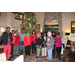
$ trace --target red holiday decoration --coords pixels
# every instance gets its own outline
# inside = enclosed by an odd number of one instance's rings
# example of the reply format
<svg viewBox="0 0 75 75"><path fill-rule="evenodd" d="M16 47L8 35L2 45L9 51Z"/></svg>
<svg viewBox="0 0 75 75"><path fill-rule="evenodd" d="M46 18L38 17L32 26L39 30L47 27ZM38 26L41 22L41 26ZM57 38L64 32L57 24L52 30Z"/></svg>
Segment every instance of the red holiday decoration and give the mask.
<svg viewBox="0 0 75 75"><path fill-rule="evenodd" d="M55 33L58 34L58 32Z"/></svg>
<svg viewBox="0 0 75 75"><path fill-rule="evenodd" d="M17 12L14 12L14 16L16 13Z"/></svg>
<svg viewBox="0 0 75 75"><path fill-rule="evenodd" d="M22 29L23 30L25 30L24 26Z"/></svg>
<svg viewBox="0 0 75 75"><path fill-rule="evenodd" d="M31 31L32 34L33 30L33 28Z"/></svg>
<svg viewBox="0 0 75 75"><path fill-rule="evenodd" d="M23 22L22 23L23 25Z"/></svg>
<svg viewBox="0 0 75 75"><path fill-rule="evenodd" d="M24 22L24 25L26 25L26 22Z"/></svg>
<svg viewBox="0 0 75 75"><path fill-rule="evenodd" d="M16 29L13 30L16 31Z"/></svg>
<svg viewBox="0 0 75 75"><path fill-rule="evenodd" d="M32 22L33 26L35 23L36 22Z"/></svg>

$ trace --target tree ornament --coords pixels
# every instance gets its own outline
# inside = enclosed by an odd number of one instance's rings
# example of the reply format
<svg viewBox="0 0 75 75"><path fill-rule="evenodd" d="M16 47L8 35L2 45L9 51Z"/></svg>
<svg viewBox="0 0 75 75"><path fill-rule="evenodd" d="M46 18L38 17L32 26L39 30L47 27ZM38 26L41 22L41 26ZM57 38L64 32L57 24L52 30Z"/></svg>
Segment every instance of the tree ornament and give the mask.
<svg viewBox="0 0 75 75"><path fill-rule="evenodd" d="M35 19L32 20L35 21Z"/></svg>
<svg viewBox="0 0 75 75"><path fill-rule="evenodd" d="M27 25L26 28L27 30Z"/></svg>
<svg viewBox="0 0 75 75"><path fill-rule="evenodd" d="M25 17L25 19L26 19L26 18Z"/></svg>
<svg viewBox="0 0 75 75"><path fill-rule="evenodd" d="M33 30L33 28L31 31L32 34Z"/></svg>
<svg viewBox="0 0 75 75"><path fill-rule="evenodd" d="M26 14L25 16L24 14L24 20L25 18Z"/></svg>
<svg viewBox="0 0 75 75"><path fill-rule="evenodd" d="M23 25L23 22L22 23Z"/></svg>
<svg viewBox="0 0 75 75"><path fill-rule="evenodd" d="M28 13L27 16L29 15Z"/></svg>
<svg viewBox="0 0 75 75"><path fill-rule="evenodd" d="M26 22L24 22L24 25L26 25Z"/></svg>
<svg viewBox="0 0 75 75"><path fill-rule="evenodd" d="M32 20L32 15L31 18Z"/></svg>
<svg viewBox="0 0 75 75"><path fill-rule="evenodd" d="M34 18L36 17L34 16L33 16Z"/></svg>
<svg viewBox="0 0 75 75"><path fill-rule="evenodd" d="M35 23L36 22L32 22L33 26Z"/></svg>
<svg viewBox="0 0 75 75"><path fill-rule="evenodd" d="M31 18L28 19L31 20Z"/></svg>
<svg viewBox="0 0 75 75"><path fill-rule="evenodd" d="M23 30L25 30L24 26L22 29Z"/></svg>
<svg viewBox="0 0 75 75"><path fill-rule="evenodd" d="M28 18L27 19L28 21Z"/></svg>
<svg viewBox="0 0 75 75"><path fill-rule="evenodd" d="M31 27L31 23L29 23L30 29Z"/></svg>
<svg viewBox="0 0 75 75"><path fill-rule="evenodd" d="M35 27L36 26L32 27L35 28Z"/></svg>
<svg viewBox="0 0 75 75"><path fill-rule="evenodd" d="M16 13L17 12L14 12L14 16Z"/></svg>

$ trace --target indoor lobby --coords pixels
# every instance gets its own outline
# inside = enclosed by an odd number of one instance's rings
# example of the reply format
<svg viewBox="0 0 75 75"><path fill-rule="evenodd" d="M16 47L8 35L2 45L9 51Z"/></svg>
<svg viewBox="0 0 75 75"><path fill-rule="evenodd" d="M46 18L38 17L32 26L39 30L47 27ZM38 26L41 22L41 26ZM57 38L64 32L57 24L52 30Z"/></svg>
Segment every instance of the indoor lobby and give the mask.
<svg viewBox="0 0 75 75"><path fill-rule="evenodd" d="M10 62L20 60L18 61L29 62L75 62L75 50L73 45L73 52L71 52L71 41L69 40L69 36L73 29L75 33L75 12L30 12L33 13L36 15L34 17L33 15L34 19L34 22L36 19L37 28L38 26L38 31L40 31L42 33L46 32L47 33L49 31L59 33L59 35L61 39L62 43L61 54L61 60L58 60L58 58L55 58L54 59L52 54L52 58L51 60L45 59L48 57L46 56L47 57L42 57L41 54L41 52L39 57L37 60L36 55L37 54L32 55L32 50L31 48L30 55L31 56L26 56L25 53L25 49L23 49L23 53L21 58L20 51L20 47L18 51L18 56L17 56L10 61ZM27 13L29 12L0 12L0 54L4 53L3 52L3 44L1 44L2 37L3 33L4 32L6 31L6 27L10 27L10 31L12 34L12 30L15 30L16 29L18 33L21 33L21 29L24 27L25 27L26 24L22 22L26 19L28 19L29 22L31 19L33 17L29 18L26 18L25 13ZM6 57L5 55L0 55L0 61L7 62ZM56 57L57 53L55 48L55 57ZM27 15L30 17L30 13ZM36 29L37 29L35 25L34 27ZM28 25L30 26L33 24ZM23 24L24 26L21 25ZM29 28L28 30L30 30Z"/></svg>

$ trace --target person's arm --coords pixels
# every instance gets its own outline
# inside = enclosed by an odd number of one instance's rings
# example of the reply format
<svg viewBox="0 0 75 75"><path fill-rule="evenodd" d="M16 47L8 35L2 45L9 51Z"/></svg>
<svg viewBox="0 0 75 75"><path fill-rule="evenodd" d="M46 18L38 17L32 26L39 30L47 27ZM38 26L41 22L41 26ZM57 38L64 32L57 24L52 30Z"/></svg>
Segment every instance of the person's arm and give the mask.
<svg viewBox="0 0 75 75"><path fill-rule="evenodd" d="M71 41L71 33L69 36L69 40Z"/></svg>
<svg viewBox="0 0 75 75"><path fill-rule="evenodd" d="M2 34L3 43L8 41L6 39L5 37L5 33Z"/></svg>
<svg viewBox="0 0 75 75"><path fill-rule="evenodd" d="M52 36L51 43L53 46L54 44L54 40L53 42L54 38Z"/></svg>
<svg viewBox="0 0 75 75"><path fill-rule="evenodd" d="M24 36L24 46L26 46L26 38Z"/></svg>

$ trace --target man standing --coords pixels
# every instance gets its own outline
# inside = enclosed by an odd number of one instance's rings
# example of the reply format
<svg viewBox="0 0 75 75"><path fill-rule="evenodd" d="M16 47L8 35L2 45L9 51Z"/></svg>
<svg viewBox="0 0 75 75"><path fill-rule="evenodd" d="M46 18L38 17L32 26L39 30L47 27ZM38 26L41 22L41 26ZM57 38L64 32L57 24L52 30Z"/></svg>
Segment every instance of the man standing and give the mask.
<svg viewBox="0 0 75 75"><path fill-rule="evenodd" d="M75 34L73 29L71 35L70 33L69 39L71 42L71 54L73 51L73 44L74 46L74 50L75 48Z"/></svg>
<svg viewBox="0 0 75 75"><path fill-rule="evenodd" d="M20 55L22 55L24 46L24 38L26 35L24 32L24 30L21 31L23 32L19 34L20 38Z"/></svg>
<svg viewBox="0 0 75 75"><path fill-rule="evenodd" d="M7 27L5 32L4 32L2 36L4 48L4 53L6 54L7 58L5 59L10 60L9 57L10 59L11 48L12 36L12 34L10 32L10 27Z"/></svg>

